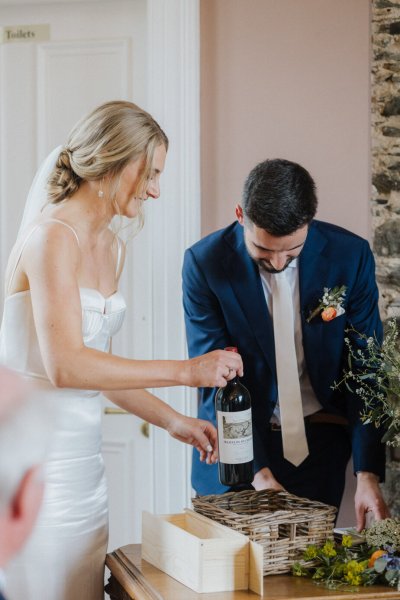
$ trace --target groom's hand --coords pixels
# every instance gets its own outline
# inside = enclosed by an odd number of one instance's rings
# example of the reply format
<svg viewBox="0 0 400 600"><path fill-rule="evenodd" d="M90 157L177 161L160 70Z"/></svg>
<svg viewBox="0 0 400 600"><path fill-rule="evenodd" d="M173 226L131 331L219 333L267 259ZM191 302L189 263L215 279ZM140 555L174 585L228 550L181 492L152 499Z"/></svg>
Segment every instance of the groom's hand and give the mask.
<svg viewBox="0 0 400 600"><path fill-rule="evenodd" d="M362 531L366 526L366 514L371 512L375 521L381 520L390 517L390 513L382 494L379 484L379 477L373 473L361 471L357 473L357 487L355 497L355 510L357 522L357 531Z"/></svg>
<svg viewBox="0 0 400 600"><path fill-rule="evenodd" d="M268 467L263 468L255 474L254 479L252 483L253 487L257 490L272 489L278 491L285 491L285 489L275 478Z"/></svg>
<svg viewBox="0 0 400 600"><path fill-rule="evenodd" d="M207 464L212 464L216 463L218 459L217 442L217 430L211 422L178 414L178 415L171 420L167 429L168 433L174 438L193 446L199 451L201 461L205 460Z"/></svg>

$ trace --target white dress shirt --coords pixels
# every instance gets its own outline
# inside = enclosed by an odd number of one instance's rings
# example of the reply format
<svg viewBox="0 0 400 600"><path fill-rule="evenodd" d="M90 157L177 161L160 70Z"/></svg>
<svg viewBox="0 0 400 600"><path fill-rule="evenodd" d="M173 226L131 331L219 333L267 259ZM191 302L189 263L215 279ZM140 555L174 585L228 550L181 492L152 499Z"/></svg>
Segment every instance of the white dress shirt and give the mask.
<svg viewBox="0 0 400 600"><path fill-rule="evenodd" d="M298 274L298 259L296 258L286 267L286 276L292 291L294 320L295 344L298 368L303 411L304 416L312 414L322 409L321 405L318 401L315 395L310 382L306 366L302 338L302 329L300 309L299 279ZM271 285L274 274L259 268L264 293L268 309L272 320L273 299ZM279 397L270 421L280 424Z"/></svg>

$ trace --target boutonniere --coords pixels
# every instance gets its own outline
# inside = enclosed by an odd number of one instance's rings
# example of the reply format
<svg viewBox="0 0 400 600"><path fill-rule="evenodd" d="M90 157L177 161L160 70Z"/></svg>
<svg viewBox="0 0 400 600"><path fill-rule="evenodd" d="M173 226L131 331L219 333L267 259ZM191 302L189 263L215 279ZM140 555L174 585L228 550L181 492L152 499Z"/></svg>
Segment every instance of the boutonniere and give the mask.
<svg viewBox="0 0 400 600"><path fill-rule="evenodd" d="M324 288L324 293L317 307L311 311L307 319L306 319L308 323L320 313L322 319L327 322L332 320L340 315L344 314L345 310L343 304L347 288L344 284L341 286L336 286L332 289L328 288Z"/></svg>

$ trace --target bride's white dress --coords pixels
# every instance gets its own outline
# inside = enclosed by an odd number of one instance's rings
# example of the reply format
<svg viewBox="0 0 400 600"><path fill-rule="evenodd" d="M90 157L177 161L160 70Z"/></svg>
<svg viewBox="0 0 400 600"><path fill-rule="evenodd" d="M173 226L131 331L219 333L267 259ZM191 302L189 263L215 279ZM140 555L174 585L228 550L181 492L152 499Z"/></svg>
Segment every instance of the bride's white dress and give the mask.
<svg viewBox="0 0 400 600"><path fill-rule="evenodd" d="M21 373L57 403L55 429L45 470L45 497L34 531L24 549L6 570L7 600L103 600L104 564L108 534L107 492L101 448L101 424L102 402L99 392L73 389L55 389L46 375L41 356L33 318L30 291L23 291L6 297L0 337L0 362ZM103 351L109 351L110 339L121 327L126 307L123 297L118 291L107 299L96 289L80 288L82 311L82 332L85 345Z"/></svg>

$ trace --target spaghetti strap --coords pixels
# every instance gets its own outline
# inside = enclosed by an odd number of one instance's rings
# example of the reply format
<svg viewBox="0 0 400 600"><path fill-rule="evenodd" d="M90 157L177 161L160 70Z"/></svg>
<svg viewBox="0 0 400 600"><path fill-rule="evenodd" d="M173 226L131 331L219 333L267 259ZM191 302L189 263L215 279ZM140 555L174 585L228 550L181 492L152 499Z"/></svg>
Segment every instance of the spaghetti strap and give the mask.
<svg viewBox="0 0 400 600"><path fill-rule="evenodd" d="M56 222L61 224L65 226L70 229L73 233L76 239L79 248L80 245L79 239L75 230L72 226L61 220L54 218L50 218L45 221L38 223L30 230L25 238L22 243L17 255L14 266L8 279L7 285L7 289L6 293L8 294L18 266L20 262L21 257L27 243L32 235L40 226L49 222Z"/></svg>
<svg viewBox="0 0 400 600"><path fill-rule="evenodd" d="M79 238L77 234L75 229L72 226L65 222L59 219L54 218L50 218L48 219L42 223L38 224L38 226L42 224L44 224L50 221L51 222L56 222L61 224L65 226L70 229L73 233L76 239L78 247L80 247L80 243Z"/></svg>

